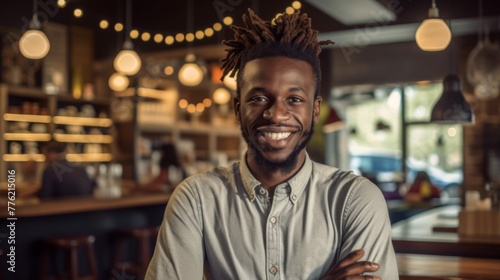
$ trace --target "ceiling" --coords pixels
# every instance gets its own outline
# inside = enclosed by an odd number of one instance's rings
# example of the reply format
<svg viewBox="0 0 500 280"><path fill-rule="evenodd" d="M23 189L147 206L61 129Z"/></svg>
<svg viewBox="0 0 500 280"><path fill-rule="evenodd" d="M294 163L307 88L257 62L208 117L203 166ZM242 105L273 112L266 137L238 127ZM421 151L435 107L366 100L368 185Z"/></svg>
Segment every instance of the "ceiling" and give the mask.
<svg viewBox="0 0 500 280"><path fill-rule="evenodd" d="M192 23L188 22L188 1L157 0L132 0L132 28L142 32L147 31L153 36L158 33L165 35L174 35L180 32L186 33L190 25L194 31L210 27L224 16L233 16L235 25L241 24L241 16L250 6L264 19L272 19L276 13L284 11L294 1L286 0L265 1L247 0L193 0ZM383 25L393 26L420 22L427 17L427 12L431 4L431 0L302 0L302 11L307 13L312 17L314 27L324 34L334 32L364 28L371 23L378 22L377 16L386 8L393 11L394 20ZM125 0L70 0L64 8L54 8L55 0L39 0L40 14L52 22L88 27L94 30L95 42L95 55L97 59L111 58L120 50L124 37L124 32L119 33L110 28L103 30L99 28L99 21L106 18L110 23L123 22L125 11ZM10 27L21 29L33 12L33 0L28 0L4 1L0 13L0 28ZM436 0L442 19L453 19L478 18L480 14L479 7L481 2L477 0ZM152 39L147 42L134 39L134 48L141 53L187 48L187 42L177 43L169 46L164 43L157 43ZM221 40L230 38L233 34L226 25L220 32L216 32L213 37L193 41L192 46L219 44ZM500 18L500 6L497 0L482 0L482 17ZM72 11L76 8L81 8L84 14L82 18L75 18ZM354 24L344 22L357 15L366 15ZM355 11L343 19L337 18L341 9L346 10L340 14L344 15L349 11ZM495 30L500 29L498 25L491 28ZM47 8L41 8L44 2Z"/></svg>

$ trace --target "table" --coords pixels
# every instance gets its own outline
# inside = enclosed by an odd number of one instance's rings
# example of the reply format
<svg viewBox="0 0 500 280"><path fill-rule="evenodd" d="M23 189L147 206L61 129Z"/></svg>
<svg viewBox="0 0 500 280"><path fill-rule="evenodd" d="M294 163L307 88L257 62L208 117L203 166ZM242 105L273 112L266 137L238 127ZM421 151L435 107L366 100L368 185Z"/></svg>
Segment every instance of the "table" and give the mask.
<svg viewBox="0 0 500 280"><path fill-rule="evenodd" d="M400 280L433 279L469 279L496 280L500 279L500 259L494 259L471 258L442 256L438 256L415 254L397 254L397 258Z"/></svg>
<svg viewBox="0 0 500 280"><path fill-rule="evenodd" d="M406 253L436 255L500 259L500 238L496 237L469 237L459 236L457 231L458 225L458 214L461 208L458 204L457 205L444 206L429 210L402 221L396 223L392 225L392 236L394 248L397 253Z"/></svg>

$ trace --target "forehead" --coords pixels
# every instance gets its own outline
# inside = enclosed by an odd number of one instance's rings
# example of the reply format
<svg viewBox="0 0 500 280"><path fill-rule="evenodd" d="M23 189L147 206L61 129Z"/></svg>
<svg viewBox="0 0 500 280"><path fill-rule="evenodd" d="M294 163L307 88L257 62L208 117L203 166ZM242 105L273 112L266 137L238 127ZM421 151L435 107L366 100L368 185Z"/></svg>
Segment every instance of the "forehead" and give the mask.
<svg viewBox="0 0 500 280"><path fill-rule="evenodd" d="M298 79L306 81L313 81L313 70L311 65L307 62L298 59L280 56L274 57L267 57L255 59L250 61L245 64L241 79L246 82L255 81L269 81L277 79Z"/></svg>

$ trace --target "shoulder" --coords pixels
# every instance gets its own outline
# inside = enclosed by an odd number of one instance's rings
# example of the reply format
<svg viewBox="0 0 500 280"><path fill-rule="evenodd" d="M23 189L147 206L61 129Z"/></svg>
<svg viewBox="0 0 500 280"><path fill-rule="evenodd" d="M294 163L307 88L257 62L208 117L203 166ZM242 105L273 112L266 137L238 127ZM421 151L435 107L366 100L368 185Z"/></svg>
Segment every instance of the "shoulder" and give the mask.
<svg viewBox="0 0 500 280"><path fill-rule="evenodd" d="M221 195L225 191L233 186L236 179L237 174L239 174L239 163L233 163L232 165L225 167L215 167L205 172L200 173L192 175L183 180L176 188L175 191L183 192L192 195L199 195L203 194L207 195L208 193L217 194Z"/></svg>
<svg viewBox="0 0 500 280"><path fill-rule="evenodd" d="M334 167L315 162L313 162L313 171L314 183L317 188L324 188L324 191L330 196L335 199L337 203L340 203L347 207L355 201L362 200L367 201L373 198L379 200L384 200L383 196L379 188L372 182L366 178L355 174L351 171L347 171Z"/></svg>
<svg viewBox="0 0 500 280"><path fill-rule="evenodd" d="M315 176L319 182L324 183L333 187L340 187L352 189L363 188L377 188L373 183L366 178L355 174L351 171L342 170L338 168L315 162L313 162L313 176Z"/></svg>

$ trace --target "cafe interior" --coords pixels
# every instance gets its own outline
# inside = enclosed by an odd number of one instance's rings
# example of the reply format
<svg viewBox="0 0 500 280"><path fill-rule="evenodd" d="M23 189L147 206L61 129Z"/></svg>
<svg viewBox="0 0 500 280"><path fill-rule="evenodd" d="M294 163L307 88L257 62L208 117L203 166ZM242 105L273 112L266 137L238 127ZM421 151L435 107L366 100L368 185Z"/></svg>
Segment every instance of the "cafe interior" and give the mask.
<svg viewBox="0 0 500 280"><path fill-rule="evenodd" d="M177 1L145 0L20 0L2 3L0 11L0 155L0 217L5 224L0 231L1 279L46 279L50 275L65 273L67 279L141 279L150 260L166 205L173 190L185 177L240 160L247 147L233 112L232 98L236 92L236 79L227 76L222 82L221 60L225 55L223 40L232 39L231 24L241 25L243 15L249 7L266 20L273 21L284 13L304 12L309 15L320 40L331 40L336 43L324 47L320 55L322 76L320 93L323 99L319 121L307 149L313 160L367 177L379 187L387 202L400 279L500 279L500 17L500 6L497 0L369 0L347 1L338 0L268 1L249 0ZM92 193L88 196L40 198L41 177L47 159L43 148L50 142L65 143L67 161L83 168L92 182ZM428 183L417 185L423 173L428 177Z"/></svg>

